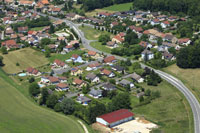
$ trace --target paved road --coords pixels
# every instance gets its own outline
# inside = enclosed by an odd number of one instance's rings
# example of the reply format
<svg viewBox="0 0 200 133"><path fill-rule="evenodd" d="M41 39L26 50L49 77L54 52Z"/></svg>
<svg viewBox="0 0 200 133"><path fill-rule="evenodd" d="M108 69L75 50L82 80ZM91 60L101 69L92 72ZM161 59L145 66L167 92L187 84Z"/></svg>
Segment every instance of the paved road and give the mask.
<svg viewBox="0 0 200 133"><path fill-rule="evenodd" d="M154 71L157 73L164 79L174 86L180 91L182 92L188 101L192 109L194 119L195 133L200 133L200 105L196 98L195 97L191 92L181 81L174 77L164 72L157 70ZM77 25L70 21L66 20L63 21L67 22L65 23L75 30L79 37L82 41L83 46L87 49L98 52L99 53L104 53L102 54L110 56L111 54L106 53L98 50L90 46L90 42L92 41L86 39L83 32L80 29L79 31L78 25ZM123 60L127 60L124 58L119 56L113 55L117 58L115 59ZM51 17L50 18L50 19L57 20L59 20L59 18ZM146 65L142 64L142 66L146 66L147 67ZM44 14L39 14L42 15L44 16Z"/></svg>

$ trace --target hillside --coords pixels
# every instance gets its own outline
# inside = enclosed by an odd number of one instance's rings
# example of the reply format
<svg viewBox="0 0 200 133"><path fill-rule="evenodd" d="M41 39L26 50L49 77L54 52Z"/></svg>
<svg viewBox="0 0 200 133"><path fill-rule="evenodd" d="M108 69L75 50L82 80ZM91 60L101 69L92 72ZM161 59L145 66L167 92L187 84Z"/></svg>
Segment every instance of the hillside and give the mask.
<svg viewBox="0 0 200 133"><path fill-rule="evenodd" d="M2 70L0 70L0 109L1 107L0 114L0 131L5 133L6 132L11 132L20 133L24 132L35 133L44 132L53 133L57 132L61 133L68 132L79 133L84 131L81 127L76 121L71 118L54 112L40 107L36 105L30 101L14 87L18 87L10 78L6 76Z"/></svg>

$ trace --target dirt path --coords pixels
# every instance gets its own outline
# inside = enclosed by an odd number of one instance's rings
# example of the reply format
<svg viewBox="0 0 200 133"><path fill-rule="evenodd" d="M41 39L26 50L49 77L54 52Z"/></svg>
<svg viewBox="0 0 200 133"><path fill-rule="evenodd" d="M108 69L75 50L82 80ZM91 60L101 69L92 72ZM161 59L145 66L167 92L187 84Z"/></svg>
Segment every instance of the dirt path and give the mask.
<svg viewBox="0 0 200 133"><path fill-rule="evenodd" d="M85 133L89 133L88 130L84 124L79 120L78 121L82 126L84 129Z"/></svg>

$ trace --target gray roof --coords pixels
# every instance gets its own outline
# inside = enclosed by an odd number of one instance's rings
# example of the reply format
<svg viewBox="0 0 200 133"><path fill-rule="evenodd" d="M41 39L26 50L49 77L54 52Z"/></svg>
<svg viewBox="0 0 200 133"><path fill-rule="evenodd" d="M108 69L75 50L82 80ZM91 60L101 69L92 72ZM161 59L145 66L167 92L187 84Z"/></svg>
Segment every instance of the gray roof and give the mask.
<svg viewBox="0 0 200 133"><path fill-rule="evenodd" d="M135 73L133 73L133 75L132 73L130 77L133 79L138 81L141 77L141 76Z"/></svg>
<svg viewBox="0 0 200 133"><path fill-rule="evenodd" d="M86 78L86 79L93 80L97 77L95 74L91 73L87 75Z"/></svg>
<svg viewBox="0 0 200 133"><path fill-rule="evenodd" d="M149 50L145 49L142 53L143 54L154 54Z"/></svg>
<svg viewBox="0 0 200 133"><path fill-rule="evenodd" d="M94 96L97 96L102 95L102 90L98 89L98 90L93 89L88 93Z"/></svg>
<svg viewBox="0 0 200 133"><path fill-rule="evenodd" d="M124 67L117 65L116 65L112 67L118 71L124 71Z"/></svg>
<svg viewBox="0 0 200 133"><path fill-rule="evenodd" d="M116 86L109 83L105 84L102 86L105 90L116 90L117 89Z"/></svg>
<svg viewBox="0 0 200 133"><path fill-rule="evenodd" d="M79 96L78 98L77 96L77 101L86 102L90 102L91 100L91 99L85 96Z"/></svg>
<svg viewBox="0 0 200 133"><path fill-rule="evenodd" d="M127 85L131 84L131 82L125 79L123 79L123 80L119 82L119 83L123 85Z"/></svg>

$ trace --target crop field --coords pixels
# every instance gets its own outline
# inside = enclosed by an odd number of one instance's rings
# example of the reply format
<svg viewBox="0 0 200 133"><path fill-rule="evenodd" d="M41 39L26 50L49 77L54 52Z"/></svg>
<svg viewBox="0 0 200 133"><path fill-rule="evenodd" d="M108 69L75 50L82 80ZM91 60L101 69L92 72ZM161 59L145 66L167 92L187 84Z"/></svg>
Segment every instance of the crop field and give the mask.
<svg viewBox="0 0 200 133"><path fill-rule="evenodd" d="M126 11L130 10L130 9L133 5L133 4L131 1L130 3L118 4L113 5L108 7L103 8L103 10L110 11Z"/></svg>

